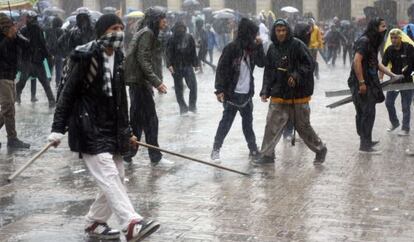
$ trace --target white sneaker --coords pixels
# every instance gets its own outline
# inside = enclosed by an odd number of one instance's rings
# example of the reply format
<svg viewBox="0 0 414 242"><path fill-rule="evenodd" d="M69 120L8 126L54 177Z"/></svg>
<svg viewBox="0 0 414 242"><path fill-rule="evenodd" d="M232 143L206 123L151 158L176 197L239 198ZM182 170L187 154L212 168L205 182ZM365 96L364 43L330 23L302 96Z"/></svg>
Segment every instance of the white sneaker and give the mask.
<svg viewBox="0 0 414 242"><path fill-rule="evenodd" d="M125 234L127 242L135 242L142 241L142 240L158 230L160 228L160 224L158 222L150 220L149 221L141 220L143 221L132 220L127 229L123 231Z"/></svg>
<svg viewBox="0 0 414 242"><path fill-rule="evenodd" d="M370 149L360 149L359 152L361 154L379 155L383 154L382 153L382 152L383 151L372 148L368 148Z"/></svg>
<svg viewBox="0 0 414 242"><path fill-rule="evenodd" d="M398 132L398 136L409 136L410 134L409 135L409 131L404 130L401 130Z"/></svg>

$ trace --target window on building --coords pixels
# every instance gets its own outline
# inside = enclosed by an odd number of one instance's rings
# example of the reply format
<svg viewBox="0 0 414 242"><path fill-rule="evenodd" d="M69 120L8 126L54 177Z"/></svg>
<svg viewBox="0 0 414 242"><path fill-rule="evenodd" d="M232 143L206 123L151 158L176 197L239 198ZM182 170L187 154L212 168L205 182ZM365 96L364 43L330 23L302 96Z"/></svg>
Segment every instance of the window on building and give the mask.
<svg viewBox="0 0 414 242"><path fill-rule="evenodd" d="M256 1L248 0L225 0L225 7L233 9L245 14L256 14Z"/></svg>
<svg viewBox="0 0 414 242"><path fill-rule="evenodd" d="M143 0L142 3L143 8L144 10L150 7L157 6L167 7L168 5L167 0Z"/></svg>
<svg viewBox="0 0 414 242"><path fill-rule="evenodd" d="M350 20L351 18L351 0L319 0L318 5L319 13L318 15L320 20L326 20L333 19L336 15L339 19L343 19Z"/></svg>

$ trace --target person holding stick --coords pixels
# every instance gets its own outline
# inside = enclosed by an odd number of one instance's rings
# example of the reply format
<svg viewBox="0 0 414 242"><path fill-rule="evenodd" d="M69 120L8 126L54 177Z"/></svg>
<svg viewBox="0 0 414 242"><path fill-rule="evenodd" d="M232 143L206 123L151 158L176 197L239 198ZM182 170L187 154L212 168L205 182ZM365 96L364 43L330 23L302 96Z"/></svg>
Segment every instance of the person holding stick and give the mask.
<svg viewBox="0 0 414 242"><path fill-rule="evenodd" d="M76 48L75 52L71 56L71 66L64 79L63 87L60 94L54 117L51 134L47 140L58 146L68 126L69 138L69 145L72 151L79 152L97 183L100 191L95 201L91 206L86 218L85 232L91 237L102 239L119 239L120 231L110 228L106 223L112 213L116 215L128 242L141 240L157 230L161 226L157 222L143 219L135 210L127 194L124 184L124 174L123 156L128 152L131 145L136 145L137 139L132 133L129 122L126 90L123 70L122 66L124 57L122 51L124 35L124 26L122 20L114 14L107 14L100 17L96 24L97 40Z"/></svg>
<svg viewBox="0 0 414 242"><path fill-rule="evenodd" d="M386 32L386 24L384 19L377 17L370 21L363 35L355 43L355 50L353 64L348 82L356 112L356 126L357 132L360 137L360 145L359 152L367 154L379 154L382 152L374 148L379 142L372 140L372 132L375 121L376 111L376 104L384 102L385 98L381 85L378 72L380 71L394 79L399 77L386 68L383 64L378 62L378 51L384 40Z"/></svg>
<svg viewBox="0 0 414 242"><path fill-rule="evenodd" d="M262 90L260 94L263 102L267 102L271 98L263 142L261 148L261 158L254 162L259 164L274 163L275 157L275 149L289 120L293 122L295 128L308 147L317 154L314 163L319 164L324 163L327 152L327 149L313 129L310 123L310 111L309 102L313 93L314 85L313 70L314 72L314 61L306 45L301 41L293 37L289 24L284 19L277 19L273 26L271 37L272 43L267 54Z"/></svg>

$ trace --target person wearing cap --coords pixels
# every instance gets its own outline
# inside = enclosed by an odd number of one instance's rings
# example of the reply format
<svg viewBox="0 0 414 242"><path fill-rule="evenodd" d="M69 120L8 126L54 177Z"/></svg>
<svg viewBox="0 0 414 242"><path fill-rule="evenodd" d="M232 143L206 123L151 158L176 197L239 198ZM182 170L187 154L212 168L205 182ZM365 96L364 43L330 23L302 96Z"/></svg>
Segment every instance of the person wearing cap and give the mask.
<svg viewBox="0 0 414 242"><path fill-rule="evenodd" d="M0 129L4 126L6 127L8 141L7 146L10 148L30 148L30 145L21 141L17 137L15 121L15 99L16 95L15 88L15 80L17 72L18 64L20 58L19 53L23 50L29 48L29 41L25 38L17 31L17 27L13 22L6 14L0 13L0 104L1 108L0 115Z"/></svg>
<svg viewBox="0 0 414 242"><path fill-rule="evenodd" d="M259 27L252 21L246 18L242 18L239 23L237 38L225 47L219 60L216 75L215 82L216 96L218 101L223 104L224 109L222 118L218 126L214 140L213 149L211 153L211 160L220 160L220 151L225 139L231 128L237 113L240 113L242 120L242 128L247 144L249 151L249 157L253 158L257 157L259 153L257 147L256 138L253 127L253 105L252 98L254 95L254 80L253 73L256 66L260 67L264 67L265 57L262 40L259 36Z"/></svg>
<svg viewBox="0 0 414 242"><path fill-rule="evenodd" d="M124 36L124 26L122 21L117 15L107 14L100 17L96 24L96 33L97 39L85 45L77 47L70 57L68 74L63 78L62 89L53 119L52 132L48 138L55 146L59 145L64 134L68 129L69 135L69 146L72 151L80 153L90 172L95 179L100 190L86 217L86 223L85 232L91 237L102 239L119 239L120 231L110 228L107 223L113 212L117 218L128 241L138 241L156 231L160 226L157 222L150 220L145 220L136 212L124 186L124 178L125 174L122 156L128 151L130 146L135 146L137 138L133 136L128 117L128 104L123 69L124 56L122 51Z"/></svg>
<svg viewBox="0 0 414 242"><path fill-rule="evenodd" d="M292 120L294 126L305 143L316 155L314 163L320 164L324 162L327 153L327 149L310 124L310 110L309 103L314 90L314 76L313 78L314 64L313 59L306 45L301 41L293 37L291 29L286 20L278 19L274 24L271 31L271 37L272 43L267 54L262 89L260 95L263 102L268 102L270 97L270 103L265 130L264 136L261 148L261 158L255 161L260 164L275 162L275 149L289 120Z"/></svg>
<svg viewBox="0 0 414 242"><path fill-rule="evenodd" d="M414 57L414 50L413 43L400 29L392 29L389 34L389 37L391 41L391 45L385 51L382 59L382 63L385 67L391 65L391 71L396 74L404 74L404 79L400 82L405 83L412 83L414 78L410 75L413 71ZM395 105L395 102L399 94L401 95L402 113L403 114L402 127L398 134L400 136L408 136L410 131L411 107L413 96L413 90L403 90L399 91L387 91L385 103L388 111L391 127L387 130L391 132L400 126L400 122L397 116ZM402 38L403 34L407 37L406 40L412 43L404 42ZM384 73L380 73L380 78L382 79Z"/></svg>
<svg viewBox="0 0 414 242"><path fill-rule="evenodd" d="M161 44L158 38L160 31L167 27L166 13L160 9L156 8L150 8L145 11L145 16L127 51L125 67L127 85L129 86L129 90L131 103L130 111L132 128L134 133L140 141L143 133L145 133L146 143L158 147L158 119L155 105L153 88L156 88L161 95L167 93L167 87L163 84L162 65L162 51ZM152 149L148 149L149 156L152 164L158 164L162 159L162 153ZM126 162L131 162L133 157L136 155L137 150L131 150L130 154L124 157Z"/></svg>

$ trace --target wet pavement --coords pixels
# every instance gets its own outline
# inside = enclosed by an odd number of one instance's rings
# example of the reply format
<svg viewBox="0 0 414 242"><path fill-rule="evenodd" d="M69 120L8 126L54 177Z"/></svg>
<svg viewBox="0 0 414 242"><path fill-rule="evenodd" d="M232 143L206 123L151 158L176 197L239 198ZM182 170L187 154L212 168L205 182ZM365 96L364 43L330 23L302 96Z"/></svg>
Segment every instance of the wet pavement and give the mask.
<svg viewBox="0 0 414 242"><path fill-rule="evenodd" d="M241 120L238 116L221 152L221 164L251 173L253 177L247 178L167 155L168 160L155 167L151 166L145 148L141 150L131 165L127 166L128 190L135 207L140 214L157 219L162 225L161 230L145 241L259 241L414 241L414 179L414 163L412 158L404 156L403 151L412 144L410 136L402 138L386 132L388 121L384 104L379 105L374 137L381 140L382 156L358 155L358 140L354 125L354 110L352 104L333 110L326 109L325 105L336 100L324 98L324 91L345 88L350 67L338 66L334 71L322 65L321 80L316 83L315 94L311 104L312 111L311 118L314 127L329 148L326 164L322 166L313 166L314 155L300 140L294 148L286 141L279 144L276 151L277 161L274 165L257 166L248 161L248 150L241 129ZM91 241L83 235L83 218L94 198L97 189L83 162L74 154L68 151L67 142L57 149L53 149L40 159L11 184L6 183L6 178L43 147L49 133L53 113L48 107L43 90L39 89L39 102L31 105L27 86L21 105L17 107L17 127L20 138L33 144L30 151L10 151L6 150L5 129L0 130L0 140L3 144L0 153L0 241L44 242L49 241ZM217 126L221 116L222 108L213 95L214 75L206 66L205 74L197 76L199 87L198 115L180 116L169 73L165 74L167 84L170 88L167 96L156 96L160 121L160 144L163 148L208 160ZM254 126L259 146L263 136L268 104L262 104L256 94L254 101ZM257 69L255 74L257 81L257 94L261 84L263 69ZM119 228L116 219L111 218L110 225Z"/></svg>

